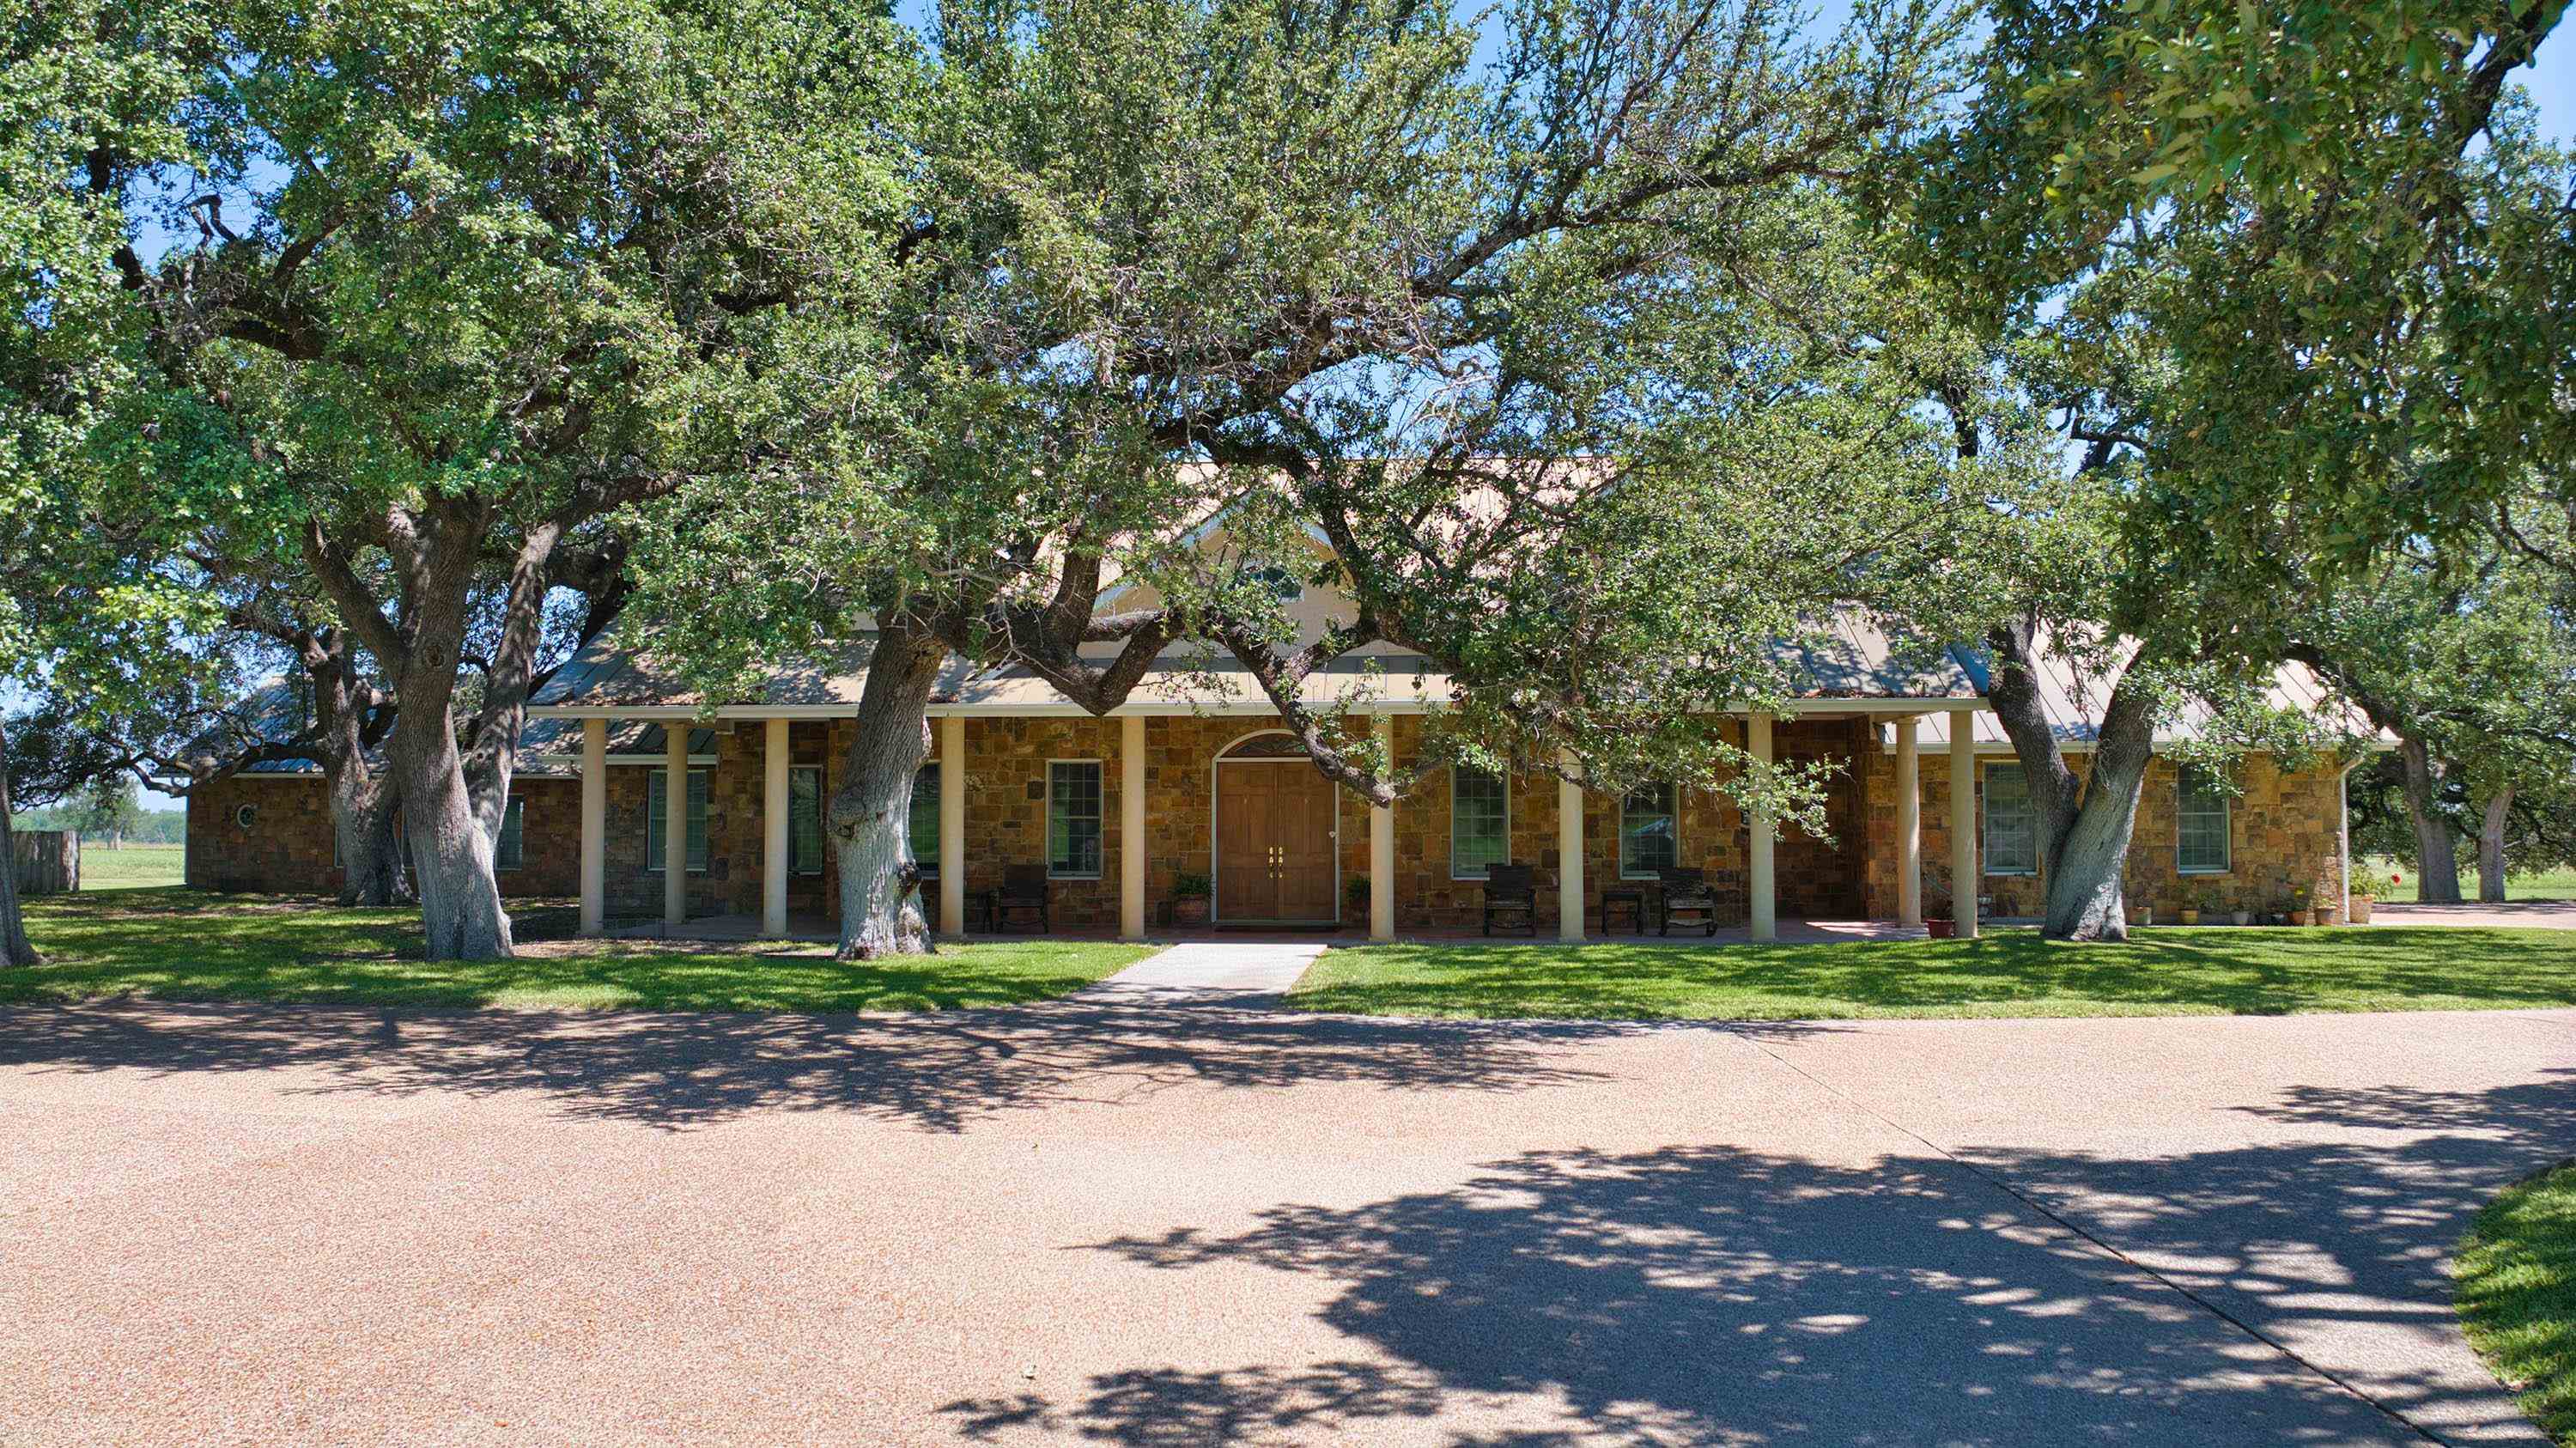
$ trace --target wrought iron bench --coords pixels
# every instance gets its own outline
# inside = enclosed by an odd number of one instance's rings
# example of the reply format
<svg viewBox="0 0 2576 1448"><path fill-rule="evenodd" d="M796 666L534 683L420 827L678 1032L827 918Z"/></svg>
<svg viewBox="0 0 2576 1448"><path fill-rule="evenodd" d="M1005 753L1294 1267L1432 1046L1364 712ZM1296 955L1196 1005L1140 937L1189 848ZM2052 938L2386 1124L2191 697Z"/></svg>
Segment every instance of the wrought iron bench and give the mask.
<svg viewBox="0 0 2576 1448"><path fill-rule="evenodd" d="M1659 933L1668 936L1677 913L1694 916L1688 923L1703 925L1705 935L1713 936L1717 927L1717 905L1703 869L1668 867L1658 871L1662 884Z"/></svg>

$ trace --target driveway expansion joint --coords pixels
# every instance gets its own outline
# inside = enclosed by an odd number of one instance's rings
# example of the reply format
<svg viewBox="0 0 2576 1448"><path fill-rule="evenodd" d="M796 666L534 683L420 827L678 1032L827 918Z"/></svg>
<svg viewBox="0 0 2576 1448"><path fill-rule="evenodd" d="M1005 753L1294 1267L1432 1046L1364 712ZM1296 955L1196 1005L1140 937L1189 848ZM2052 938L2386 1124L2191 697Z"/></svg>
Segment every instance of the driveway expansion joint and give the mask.
<svg viewBox="0 0 2576 1448"><path fill-rule="evenodd" d="M2369 1393L2365 1388L2310 1358L2166 1272L2140 1260L2076 1220L1978 1162L1962 1156L1916 1130L1864 1104L1819 1075L1793 1062L1733 1023L1727 1028L1756 1050L1849 1106L1853 1111L1903 1135L1988 1184L2110 1258L2150 1278L2364 1404L2397 1425L2431 1443L2450 1445L2454 1443Z"/></svg>

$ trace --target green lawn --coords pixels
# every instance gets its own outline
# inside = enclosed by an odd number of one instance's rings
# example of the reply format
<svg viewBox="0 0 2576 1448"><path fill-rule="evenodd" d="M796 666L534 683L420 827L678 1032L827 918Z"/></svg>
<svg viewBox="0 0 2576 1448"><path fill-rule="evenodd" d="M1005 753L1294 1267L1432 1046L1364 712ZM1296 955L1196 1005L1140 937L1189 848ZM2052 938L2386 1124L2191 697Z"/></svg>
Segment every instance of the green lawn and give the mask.
<svg viewBox="0 0 2576 1448"><path fill-rule="evenodd" d="M1145 957L1153 948L1104 942L1014 941L943 947L940 955L881 965L837 964L823 947L783 943L689 949L651 943L533 939L565 926L561 908L513 910L522 934L522 957L508 962L433 963L422 962L416 910L348 909L271 897L215 896L179 889L135 890L33 899L26 906L30 938L48 961L32 969L0 972L0 1001L67 1000L130 994L177 1000L258 1000L378 1005L695 1010L902 1011L1014 1004L1060 996Z"/></svg>
<svg viewBox="0 0 2576 1448"><path fill-rule="evenodd" d="M2376 898L2387 903L2416 903L2419 899L2419 874L2383 856L2355 862L2355 886L2368 883L2376 890ZM2558 870L2521 874L2507 873L2506 892L2508 900L2576 900L2576 870ZM2464 896L2474 901L2477 888L2476 864L2473 856L2462 861L2461 883ZM2390 875L2402 876L2403 884L2392 885Z"/></svg>
<svg viewBox="0 0 2576 1448"><path fill-rule="evenodd" d="M2576 1164L2570 1164L2508 1190L2480 1214L2458 1255L2455 1267L2459 1308L2469 1339L2505 1384L2523 1392L2522 1406L2559 1444L2576 1445Z"/></svg>
<svg viewBox="0 0 2576 1448"><path fill-rule="evenodd" d="M1318 1011L1437 1016L1653 1019L1761 1019L2225 1014L2530 1007L2576 1004L2576 932L2428 927L2363 929L2206 927L2144 929L2126 944L2074 945L2046 941L2030 930L2000 930L1974 941L1914 941L1684 947L1642 944L1373 946L1329 951L1295 988L1293 1005Z"/></svg>
<svg viewBox="0 0 2576 1448"><path fill-rule="evenodd" d="M112 850L103 845L84 845L80 853L82 891L117 890L147 887L172 887L181 884L184 876L184 847L173 845L130 845Z"/></svg>

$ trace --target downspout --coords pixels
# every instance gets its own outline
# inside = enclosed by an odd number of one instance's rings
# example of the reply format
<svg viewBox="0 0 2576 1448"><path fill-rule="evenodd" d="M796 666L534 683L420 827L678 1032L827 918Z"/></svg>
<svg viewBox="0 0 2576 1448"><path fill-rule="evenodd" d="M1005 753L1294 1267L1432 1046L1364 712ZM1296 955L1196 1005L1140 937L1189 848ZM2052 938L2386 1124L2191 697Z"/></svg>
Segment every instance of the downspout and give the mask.
<svg viewBox="0 0 2576 1448"><path fill-rule="evenodd" d="M2347 926L2352 922L2349 835L2349 804L2348 787L2349 777L2362 761L2355 759L2345 765L2339 775L2338 799L2339 811L2338 835L2339 871L2341 879L2341 919Z"/></svg>

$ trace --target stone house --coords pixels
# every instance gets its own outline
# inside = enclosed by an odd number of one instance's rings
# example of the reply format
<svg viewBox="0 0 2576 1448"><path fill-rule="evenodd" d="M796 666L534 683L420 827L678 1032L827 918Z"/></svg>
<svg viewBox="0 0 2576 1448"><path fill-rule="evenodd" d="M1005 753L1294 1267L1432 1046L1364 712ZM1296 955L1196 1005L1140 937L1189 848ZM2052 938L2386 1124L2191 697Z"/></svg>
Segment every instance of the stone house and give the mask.
<svg viewBox="0 0 2576 1448"><path fill-rule="evenodd" d="M1216 923L1363 927L1374 935L1476 928L1487 865L1505 860L1539 867L1539 932L1571 940L1604 930L1605 902L1627 930L1632 899L1651 917L1658 866L1703 868L1732 920L1768 936L1779 918L1912 921L1948 910L1948 881L1971 879L1987 919L2029 918L2040 908L2035 827L2021 768L1983 699L1983 661L1970 650L1909 664L1868 625L1848 621L1806 659L1814 687L1777 718L1738 712L1726 728L1757 757L1830 760L1829 840L1755 827L1720 795L1662 785L1609 795L1542 774L1496 778L1444 769L1389 810L1372 810L1312 770L1240 668L1178 644L1119 710L1093 718L1023 670L951 668L932 695L933 749L915 782L912 840L942 929L984 927L977 905L1011 864L1044 864L1055 923L1140 936L1162 920L1185 875L1211 880ZM704 700L655 667L651 655L605 639L562 668L538 695L499 855L505 895L579 897L586 929L634 916L680 924L722 915L772 934L829 927L838 895L819 820L840 771L866 669L865 639L825 666L779 672L754 698ZM2299 897L2339 909L2349 882L2341 764L2324 759L2291 768L2259 754L2244 761L2232 796L2158 761L2151 771L2126 868L2129 899L2161 911L2271 909ZM189 798L188 882L212 888L328 891L339 884L327 804L318 774L269 767L201 788ZM1349 697L1404 761L1420 748L1424 711L1446 684L1421 658L1377 644L1316 675L1316 702ZM2050 699L2070 761L2083 768L2091 746L2075 680L2055 679ZM2312 709L2328 707L2315 681L2292 669L2280 681L2283 698ZM1295 600L1301 621L1314 628L1347 603L1328 594ZM664 867L674 845L686 853L677 875Z"/></svg>

